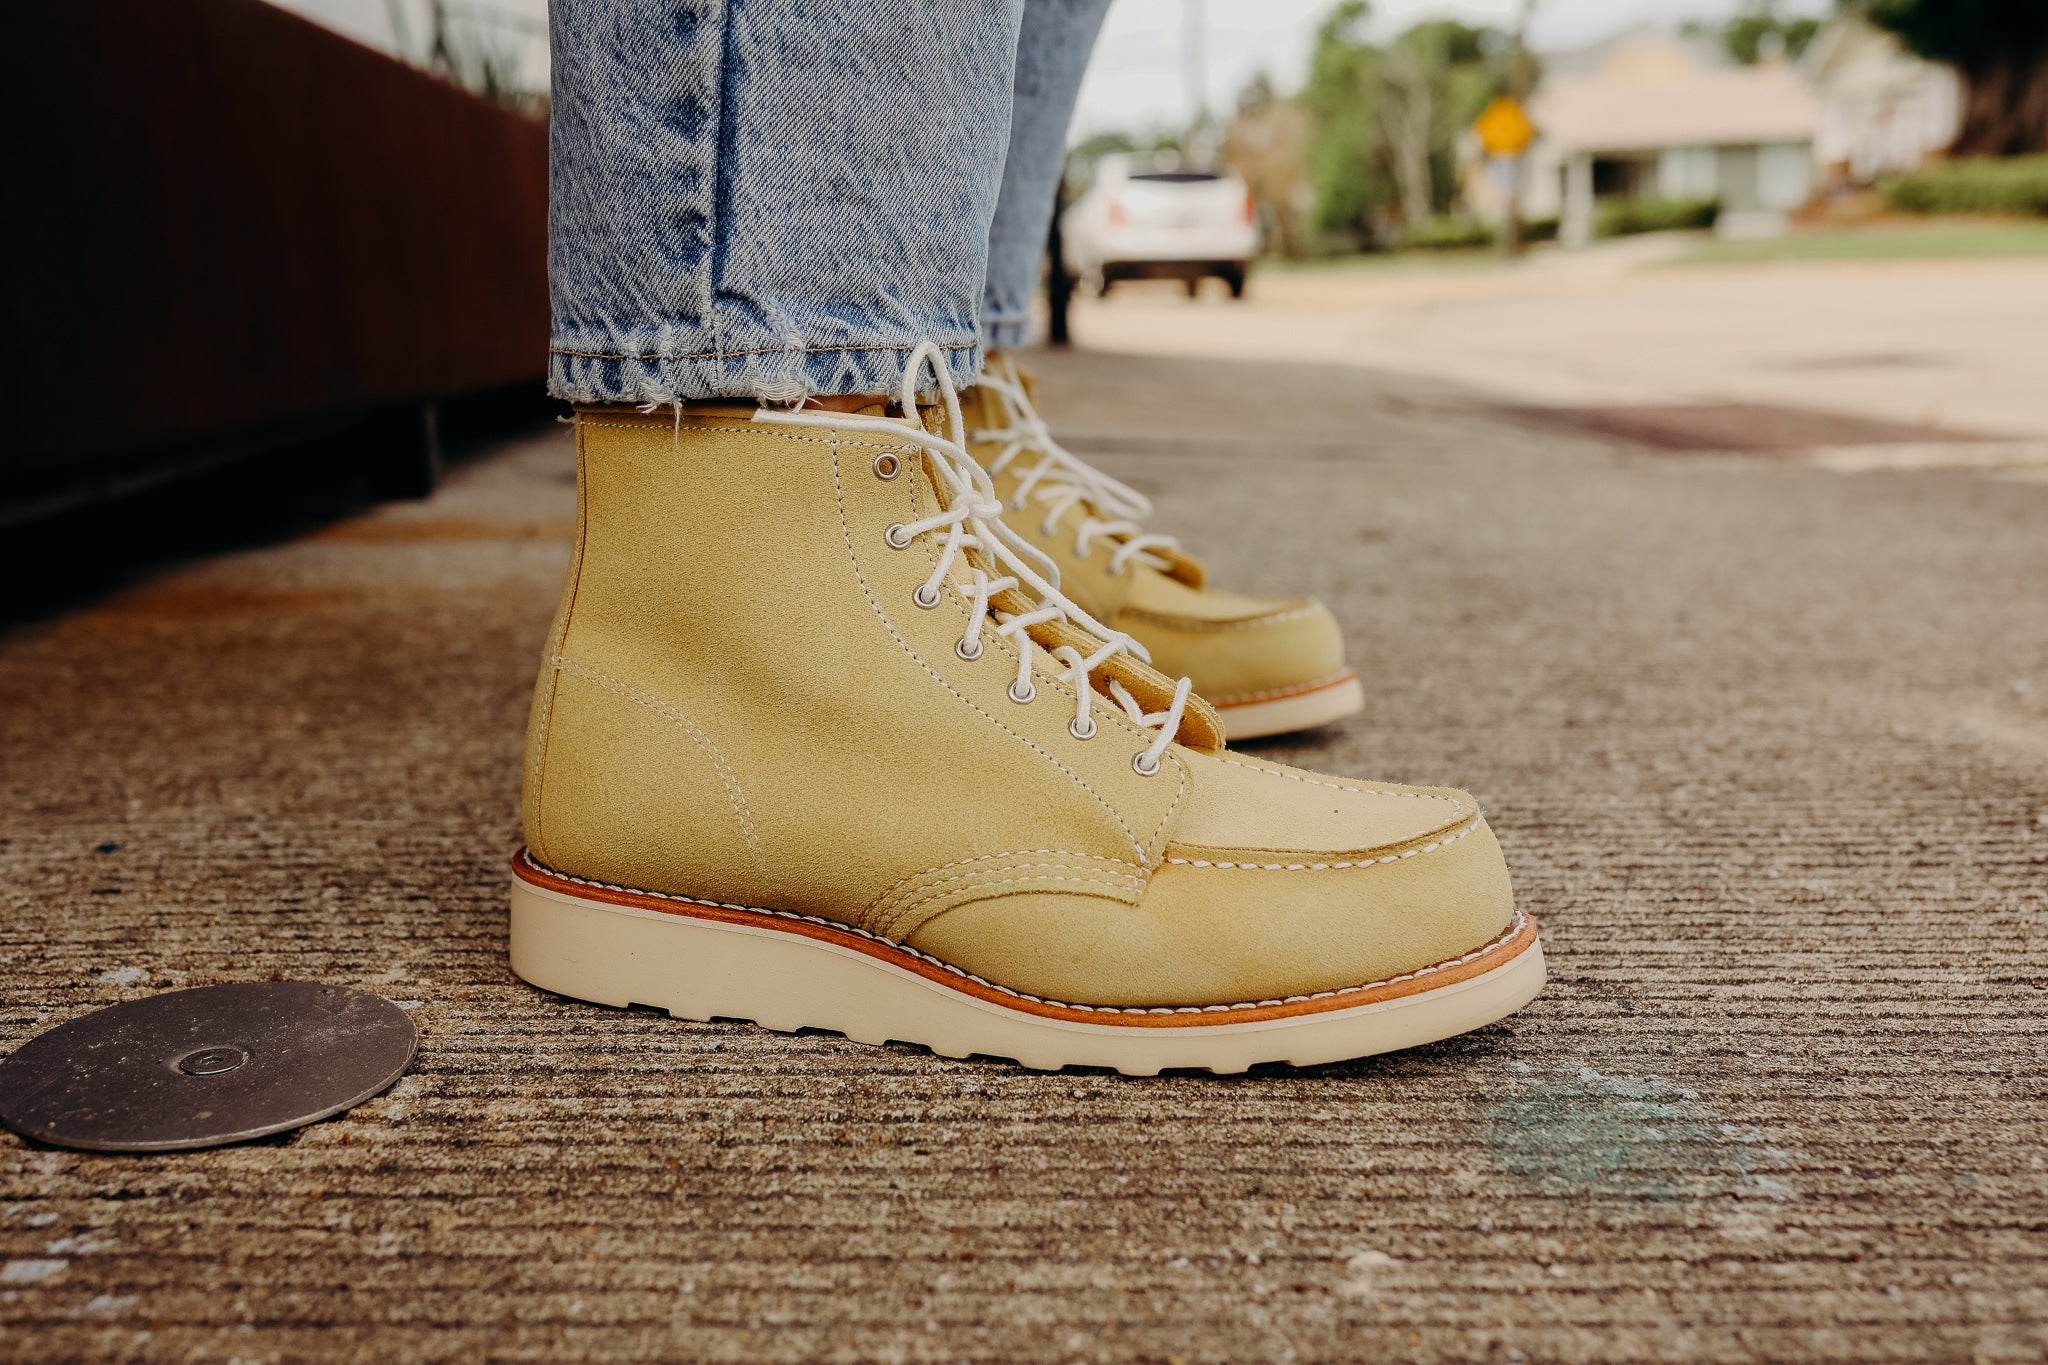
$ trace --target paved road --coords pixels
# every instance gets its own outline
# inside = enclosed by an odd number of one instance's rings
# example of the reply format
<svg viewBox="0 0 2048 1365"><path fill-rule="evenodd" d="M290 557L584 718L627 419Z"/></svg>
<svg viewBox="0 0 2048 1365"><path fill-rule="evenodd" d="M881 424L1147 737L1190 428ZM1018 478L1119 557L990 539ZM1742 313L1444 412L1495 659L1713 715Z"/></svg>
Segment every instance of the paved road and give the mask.
<svg viewBox="0 0 2048 1365"><path fill-rule="evenodd" d="M425 1037L414 1073L346 1118L241 1150L148 1158L75 1155L0 1138L0 1355L10 1359L1366 1360L2039 1360L2048 1348L2048 612L2048 487L1943 473L1840 475L1777 461L1661 454L1504 419L1488 395L1364 368L1092 356L1047 362L1051 411L1239 586L1323 592L1346 623L1375 700L1359 720L1265 752L1349 773L1470 786L1489 805L1526 904L1548 928L1554 985L1523 1015L1470 1037L1363 1064L1232 1077L1061 1075L571 1004L529 990L505 970L503 892L527 691L564 557L573 491L565 437L547 431L465 468L438 499L159 574L111 598L0 637L0 1048L99 1005L174 986L284 974L355 984L412 1002Z"/></svg>
<svg viewBox="0 0 2048 1365"><path fill-rule="evenodd" d="M1082 299L1073 322L1077 337L1089 347L1142 353L1350 364L1467 384L1513 402L1552 404L1766 403L1847 413L1928 427L1931 442L1960 433L2023 443L2026 463L2048 464L2048 257L1697 264L1685 259L1697 246L1688 235L1619 239L1583 252L1543 251L1514 267L1462 259L1265 271L1254 274L1249 304L1234 308L1213 295L1192 306L1169 284L1120 287L1105 304Z"/></svg>

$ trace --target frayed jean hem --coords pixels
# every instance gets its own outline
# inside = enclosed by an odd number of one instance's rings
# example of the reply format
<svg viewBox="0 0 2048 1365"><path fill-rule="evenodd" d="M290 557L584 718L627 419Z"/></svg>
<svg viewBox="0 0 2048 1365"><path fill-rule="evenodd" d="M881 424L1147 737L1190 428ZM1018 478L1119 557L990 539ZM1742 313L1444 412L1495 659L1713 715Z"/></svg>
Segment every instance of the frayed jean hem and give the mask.
<svg viewBox="0 0 2048 1365"><path fill-rule="evenodd" d="M558 344L550 350L549 392L552 396L576 403L672 403L697 399L742 398L766 404L789 405L819 395L896 394L901 388L905 361L920 342L896 344L769 348L729 352L623 355L588 351ZM984 350L977 342L939 340L956 387L972 386L980 373ZM930 392L934 386L928 374L920 377L920 391Z"/></svg>
<svg viewBox="0 0 2048 1365"><path fill-rule="evenodd" d="M991 317L985 315L982 324L982 349L986 353L1019 348L1029 344L1033 338L1032 320L1028 312Z"/></svg>

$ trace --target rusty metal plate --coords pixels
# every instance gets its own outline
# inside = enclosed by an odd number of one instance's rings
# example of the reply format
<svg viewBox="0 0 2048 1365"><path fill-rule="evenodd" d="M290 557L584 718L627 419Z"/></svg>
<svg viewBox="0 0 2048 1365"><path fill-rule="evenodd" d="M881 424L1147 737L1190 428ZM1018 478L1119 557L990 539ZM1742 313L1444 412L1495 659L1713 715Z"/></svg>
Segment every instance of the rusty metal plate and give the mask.
<svg viewBox="0 0 2048 1365"><path fill-rule="evenodd" d="M162 1152L211 1147L283 1132L338 1114L387 1088L410 1066L418 1033L407 1014L382 996L305 981L235 983L170 992L101 1009L37 1036L0 1062L0 1123L25 1137L65 1147L118 1152Z"/></svg>

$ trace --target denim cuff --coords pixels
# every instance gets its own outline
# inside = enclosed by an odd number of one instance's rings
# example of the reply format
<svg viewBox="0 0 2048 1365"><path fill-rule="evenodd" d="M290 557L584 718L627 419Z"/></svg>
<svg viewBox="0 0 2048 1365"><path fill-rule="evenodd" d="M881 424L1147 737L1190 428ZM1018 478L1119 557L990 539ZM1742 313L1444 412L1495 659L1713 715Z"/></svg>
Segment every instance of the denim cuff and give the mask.
<svg viewBox="0 0 2048 1365"><path fill-rule="evenodd" d="M815 395L896 394L901 388L905 360L921 342L772 347L724 352L691 350L671 354L651 348L633 355L582 347L558 340L550 348L549 393L575 403L670 403L695 399L740 398L785 406ZM984 357L981 345L972 340L937 339L957 388L969 387L978 378ZM935 387L928 373L920 378L919 390L930 393Z"/></svg>
<svg viewBox="0 0 2048 1365"><path fill-rule="evenodd" d="M1013 314L984 314L981 325L983 352L993 352L1020 348L1032 341L1033 327L1029 310Z"/></svg>

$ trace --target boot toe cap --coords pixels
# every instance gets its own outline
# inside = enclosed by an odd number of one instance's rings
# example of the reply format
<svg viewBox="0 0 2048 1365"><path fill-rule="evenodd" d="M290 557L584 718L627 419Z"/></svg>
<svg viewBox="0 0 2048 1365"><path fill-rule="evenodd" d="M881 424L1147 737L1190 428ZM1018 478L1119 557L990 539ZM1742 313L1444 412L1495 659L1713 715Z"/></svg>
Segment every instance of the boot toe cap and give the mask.
<svg viewBox="0 0 2048 1365"><path fill-rule="evenodd" d="M1114 623L1144 642L1156 667L1170 676L1189 676L1203 698L1223 707L1268 700L1333 680L1346 671L1342 633L1330 610L1316 599L1255 599L1230 597L1235 611L1197 613L1128 607Z"/></svg>
<svg viewBox="0 0 2048 1365"><path fill-rule="evenodd" d="M910 945L1009 988L1069 1003L1129 1006L1211 1006L1277 1000L1379 984L1466 958L1510 933L1516 923L1510 884L1501 850L1470 796L1455 791L1345 782L1224 755L1190 754L1196 789L1180 830L1134 905L1095 896L1035 892L972 902L937 915L912 934Z"/></svg>

